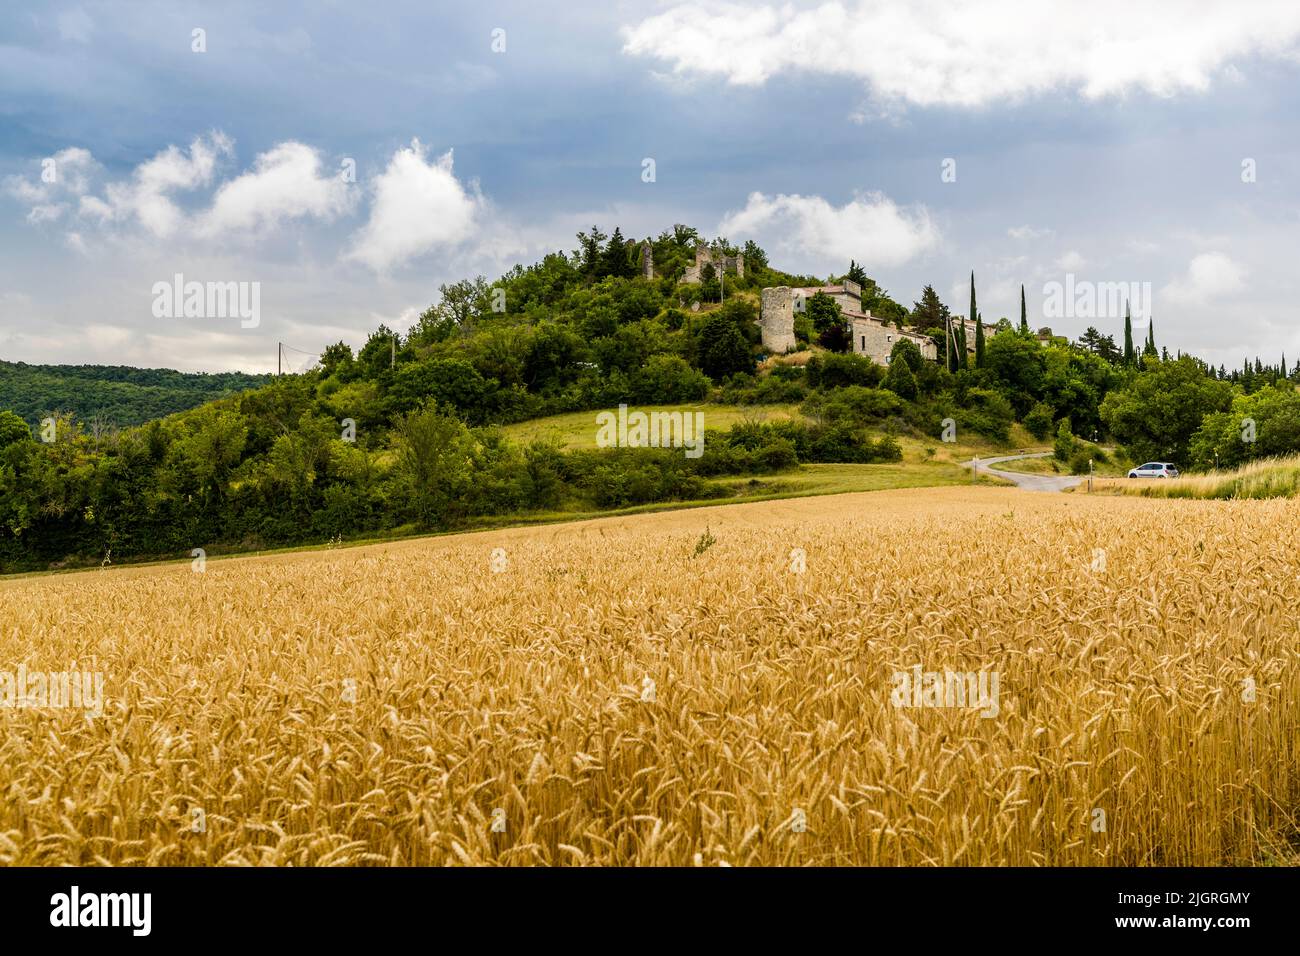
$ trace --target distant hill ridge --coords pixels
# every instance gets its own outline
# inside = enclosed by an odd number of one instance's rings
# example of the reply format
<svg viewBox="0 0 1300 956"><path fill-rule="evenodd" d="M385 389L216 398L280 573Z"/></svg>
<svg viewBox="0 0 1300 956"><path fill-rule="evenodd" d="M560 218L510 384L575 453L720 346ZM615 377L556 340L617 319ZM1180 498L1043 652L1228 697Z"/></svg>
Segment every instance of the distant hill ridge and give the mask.
<svg viewBox="0 0 1300 956"><path fill-rule="evenodd" d="M175 370L95 365L38 365L0 360L0 410L11 410L34 426L50 412L73 412L81 421L99 417L106 424L122 427L137 426L147 421L190 409L209 401L265 384L272 376L233 372L211 373L188 373Z"/></svg>

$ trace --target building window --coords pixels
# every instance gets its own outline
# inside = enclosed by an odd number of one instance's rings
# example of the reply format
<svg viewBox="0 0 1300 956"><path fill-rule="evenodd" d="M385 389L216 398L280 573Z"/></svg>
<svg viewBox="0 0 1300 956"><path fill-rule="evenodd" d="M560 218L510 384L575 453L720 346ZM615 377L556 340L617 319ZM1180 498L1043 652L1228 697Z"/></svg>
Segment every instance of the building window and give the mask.
<svg viewBox="0 0 1300 956"><path fill-rule="evenodd" d="M864 334L861 338L861 351L865 352L867 347L866 342L866 338Z"/></svg>
<svg viewBox="0 0 1300 956"><path fill-rule="evenodd" d="M887 342L892 342L893 338L892 334L888 334L890 335L887 335Z"/></svg>

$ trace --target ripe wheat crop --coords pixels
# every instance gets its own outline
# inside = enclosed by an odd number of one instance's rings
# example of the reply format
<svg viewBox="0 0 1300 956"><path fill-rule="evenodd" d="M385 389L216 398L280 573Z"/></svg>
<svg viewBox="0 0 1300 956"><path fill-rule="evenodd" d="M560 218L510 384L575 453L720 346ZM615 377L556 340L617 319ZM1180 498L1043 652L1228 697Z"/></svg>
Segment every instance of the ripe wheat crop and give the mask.
<svg viewBox="0 0 1300 956"><path fill-rule="evenodd" d="M939 488L760 503L326 551L142 568L115 569L0 582L0 670L102 672L103 712L11 704L0 712L0 862L15 864L1167 865L1294 863L1300 788L1300 511L1287 501L1177 501L1033 494L992 488ZM897 693L898 675L947 671L997 676L996 715Z"/></svg>

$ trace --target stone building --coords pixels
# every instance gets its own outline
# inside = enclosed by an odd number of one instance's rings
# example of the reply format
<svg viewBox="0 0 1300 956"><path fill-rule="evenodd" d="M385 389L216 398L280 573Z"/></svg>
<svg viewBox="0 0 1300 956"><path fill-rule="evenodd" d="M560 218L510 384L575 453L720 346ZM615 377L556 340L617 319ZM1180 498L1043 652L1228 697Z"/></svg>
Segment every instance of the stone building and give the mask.
<svg viewBox="0 0 1300 956"><path fill-rule="evenodd" d="M739 254L727 256L716 255L706 246L700 246L696 247L695 262L687 267L682 282L696 284L701 282L704 265L712 264L717 272L731 272L740 277L744 277L744 254Z"/></svg>
<svg viewBox="0 0 1300 956"><path fill-rule="evenodd" d="M788 352L795 347L794 314L805 310L807 299L820 292L829 296L836 302L852 333L852 349L855 354L863 355L882 365L887 365L894 345L901 339L912 341L918 348L922 356L933 361L938 360L938 350L934 341L928 336L888 324L862 307L860 285L846 279L838 285L794 288L780 287L762 289L761 297L760 327L764 347L777 354Z"/></svg>
<svg viewBox="0 0 1300 956"><path fill-rule="evenodd" d="M763 346L776 354L783 354L794 349L796 342L794 331L794 312L795 290L783 286L764 288L761 292L760 326Z"/></svg>

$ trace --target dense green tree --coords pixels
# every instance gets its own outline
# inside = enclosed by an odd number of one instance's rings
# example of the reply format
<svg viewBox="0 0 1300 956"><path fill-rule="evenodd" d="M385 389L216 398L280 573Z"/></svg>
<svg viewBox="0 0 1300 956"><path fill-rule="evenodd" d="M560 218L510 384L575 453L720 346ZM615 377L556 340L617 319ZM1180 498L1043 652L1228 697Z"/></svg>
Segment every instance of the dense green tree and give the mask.
<svg viewBox="0 0 1300 956"><path fill-rule="evenodd" d="M844 320L838 304L831 296L819 291L805 300L805 310L812 324L813 329L816 334L820 335L835 326L843 325Z"/></svg>
<svg viewBox="0 0 1300 956"><path fill-rule="evenodd" d="M1137 358L1134 346L1132 330L1131 310L1126 303L1126 308L1124 334L1123 361L1126 366L1136 366L1137 362Z"/></svg>
<svg viewBox="0 0 1300 956"><path fill-rule="evenodd" d="M1090 326L1080 338L1079 343L1080 347L1100 357L1109 363L1117 364L1123 357L1111 336L1102 334L1095 328Z"/></svg>
<svg viewBox="0 0 1300 956"><path fill-rule="evenodd" d="M1023 419L1023 424L1026 430L1034 437L1040 441L1045 440L1051 432L1054 419L1054 411L1051 406L1039 401Z"/></svg>
<svg viewBox="0 0 1300 956"><path fill-rule="evenodd" d="M885 372L880 366L864 356L852 354L825 354L812 356L806 367L808 382L811 387L829 389L857 386L875 387L881 384Z"/></svg>
<svg viewBox="0 0 1300 956"><path fill-rule="evenodd" d="M1157 358L1158 354L1154 338L1154 326L1153 319L1148 319L1148 332L1146 341L1143 350L1143 358L1148 357Z"/></svg>
<svg viewBox="0 0 1300 956"><path fill-rule="evenodd" d="M630 278L637 275L637 266L631 256L631 249L622 234L620 228L616 226L605 250L600 275L618 278Z"/></svg>
<svg viewBox="0 0 1300 956"><path fill-rule="evenodd" d="M581 336L568 326L553 322L544 322L537 326L529 342L523 368L523 381L531 388L540 391L564 386L578 378L581 370L580 363L589 361L590 351Z"/></svg>
<svg viewBox="0 0 1300 956"><path fill-rule="evenodd" d="M736 323L728 316L715 314L706 317L699 328L697 352L699 368L716 381L738 372L751 373L754 366L754 359L749 342Z"/></svg>
<svg viewBox="0 0 1300 956"><path fill-rule="evenodd" d="M759 273L768 268L768 257L764 250L752 240L746 240L742 251L744 258L746 273Z"/></svg>
<svg viewBox="0 0 1300 956"><path fill-rule="evenodd" d="M915 303L911 312L911 324L917 328L924 330L935 328L946 329L949 318L949 310L939 299L936 292L931 285L926 285L923 290L921 300Z"/></svg>
<svg viewBox="0 0 1300 956"><path fill-rule="evenodd" d="M21 417L8 410L0 411L0 450L19 441L28 441L32 439L32 434L29 426Z"/></svg>
<svg viewBox="0 0 1300 956"><path fill-rule="evenodd" d="M998 388L1006 397L1018 415L1024 415L1042 397L1046 370L1046 357L1043 349L1035 340L1017 335L1013 336L1000 335L992 338L986 346L986 369L998 384Z"/></svg>
<svg viewBox="0 0 1300 956"><path fill-rule="evenodd" d="M608 236L593 224L590 233L580 231L577 235L579 247L574 253L574 259L578 262L581 273L588 282L593 282L600 278L604 261L604 241Z"/></svg>
<svg viewBox="0 0 1300 956"><path fill-rule="evenodd" d="M456 419L439 413L434 402L409 412L398 418L395 426L398 453L397 471L408 497L412 517L422 528L440 527L454 514L457 503L466 497L473 478L474 440L464 425Z"/></svg>
<svg viewBox="0 0 1300 956"><path fill-rule="evenodd" d="M323 373L327 376L335 376L341 381L347 381L354 377L355 369L355 361L351 347L340 341L325 348L320 355L320 363Z"/></svg>
<svg viewBox="0 0 1300 956"><path fill-rule="evenodd" d="M1064 462L1068 461L1074 453L1076 445L1076 439L1071 429L1069 419L1063 417L1059 424L1054 444L1054 457L1058 460Z"/></svg>
<svg viewBox="0 0 1300 956"><path fill-rule="evenodd" d="M442 409L453 409L473 423L485 422L490 407L487 402L489 396L497 387L496 381L485 379L472 364L462 359L454 358L441 358L401 366L387 392L391 411L396 412L407 412L422 406L431 399Z"/></svg>
<svg viewBox="0 0 1300 956"><path fill-rule="evenodd" d="M1162 364L1153 359L1145 359L1146 373L1134 377L1127 385L1109 393L1102 402L1100 413L1111 435L1125 447L1134 461L1167 460L1184 466L1189 463L1189 443L1206 415L1229 410L1233 393L1231 385L1210 378L1204 364L1193 358L1185 356L1181 359Z"/></svg>
<svg viewBox="0 0 1300 956"><path fill-rule="evenodd" d="M890 361L882 386L904 400L916 400L918 393L918 388L915 376L906 360Z"/></svg>
<svg viewBox="0 0 1300 956"><path fill-rule="evenodd" d="M926 361L917 345L909 339L901 338L891 348L889 363L891 367L899 361L905 362L914 375L920 373Z"/></svg>
<svg viewBox="0 0 1300 956"><path fill-rule="evenodd" d="M1206 415L1189 443L1190 465L1204 468L1237 466L1255 459L1300 453L1300 392L1286 383L1262 388L1252 394L1240 394L1234 398L1229 410Z"/></svg>

